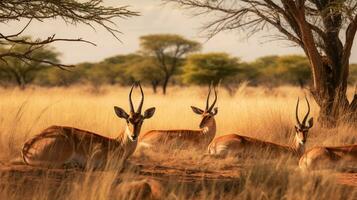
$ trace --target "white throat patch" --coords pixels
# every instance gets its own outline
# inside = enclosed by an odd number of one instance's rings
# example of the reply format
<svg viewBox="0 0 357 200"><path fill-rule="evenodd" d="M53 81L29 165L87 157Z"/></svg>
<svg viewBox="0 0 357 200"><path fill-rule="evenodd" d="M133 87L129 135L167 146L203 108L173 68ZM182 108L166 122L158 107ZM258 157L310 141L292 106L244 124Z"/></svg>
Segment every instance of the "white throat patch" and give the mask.
<svg viewBox="0 0 357 200"><path fill-rule="evenodd" d="M206 125L202 130L204 134L208 133L209 129Z"/></svg>
<svg viewBox="0 0 357 200"><path fill-rule="evenodd" d="M131 136L132 133L131 132L128 126L126 126L126 128L125 132L130 141L134 141L133 142L137 140L133 140Z"/></svg>

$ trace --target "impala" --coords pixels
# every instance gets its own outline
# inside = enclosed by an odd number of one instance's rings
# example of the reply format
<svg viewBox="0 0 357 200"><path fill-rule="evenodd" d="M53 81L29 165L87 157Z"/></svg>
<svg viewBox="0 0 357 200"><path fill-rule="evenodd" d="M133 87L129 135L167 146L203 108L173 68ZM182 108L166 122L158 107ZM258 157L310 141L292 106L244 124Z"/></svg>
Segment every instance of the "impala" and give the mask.
<svg viewBox="0 0 357 200"><path fill-rule="evenodd" d="M202 119L199 125L200 130L152 130L142 135L140 142L140 146L148 148L166 147L176 148L180 149L181 148L194 147L200 149L206 149L208 145L212 140L215 136L216 132L216 123L214 118L218 111L218 107L214 107L216 103L217 99L217 94L215 86L214 91L215 98L212 104L209 107L209 100L211 92L212 87L210 85L208 95L206 100L206 104L205 111L192 105L191 107L194 113L202 116Z"/></svg>
<svg viewBox="0 0 357 200"><path fill-rule="evenodd" d="M122 108L115 106L114 108L115 112L118 117L126 120L126 127L125 131L120 133L118 138L109 138L87 131L71 127L61 126L52 126L44 130L38 135L35 136L24 144L22 151L23 160L26 164L31 165L40 166L63 167L67 165L73 165L81 167L85 167L89 165L94 168L103 167L107 164L110 159L123 162L135 151L137 144L137 140L144 120L152 117L155 111L154 107L147 109L142 116L141 112L144 100L144 94L139 82L139 84L141 95L141 101L136 112L134 109L131 96L135 83L131 88L129 95L130 114L127 114Z"/></svg>
<svg viewBox="0 0 357 200"><path fill-rule="evenodd" d="M229 155L236 156L240 156L245 153L245 155L252 155L252 152L258 155L261 153L268 154L272 156L286 155L290 155L298 157L304 153L305 145L306 140L309 129L313 126L313 118L309 119L307 125L306 122L310 112L310 106L307 98L305 98L308 106L308 110L301 124L298 114L299 104L299 98L296 106L296 120L297 124L295 127L294 146L286 146L253 138L250 137L233 134L226 135L215 138L209 146L208 151L209 155L217 157L225 157Z"/></svg>
<svg viewBox="0 0 357 200"><path fill-rule="evenodd" d="M350 145L348 146L324 147L315 147L309 150L305 153L303 155L300 159L299 163L299 167L303 170L312 169L352 169L356 170L357 162L357 145Z"/></svg>

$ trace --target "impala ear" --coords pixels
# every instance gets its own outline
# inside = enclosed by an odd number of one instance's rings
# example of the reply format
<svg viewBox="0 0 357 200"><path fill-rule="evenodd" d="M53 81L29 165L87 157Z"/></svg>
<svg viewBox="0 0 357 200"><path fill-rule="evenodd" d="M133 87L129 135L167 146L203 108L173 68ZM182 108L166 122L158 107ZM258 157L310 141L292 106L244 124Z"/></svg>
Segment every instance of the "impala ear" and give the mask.
<svg viewBox="0 0 357 200"><path fill-rule="evenodd" d="M115 106L114 105L114 109L116 114L119 118L128 119L129 117L129 116L122 108Z"/></svg>
<svg viewBox="0 0 357 200"><path fill-rule="evenodd" d="M204 112L204 111L194 106L191 106L191 108L193 111L195 113L199 115L203 114Z"/></svg>
<svg viewBox="0 0 357 200"><path fill-rule="evenodd" d="M152 107L148 109L144 112L144 118L146 119L150 118L154 115L155 111L155 107Z"/></svg>
<svg viewBox="0 0 357 200"><path fill-rule="evenodd" d="M311 117L308 122L308 126L310 129L313 125L313 117Z"/></svg>

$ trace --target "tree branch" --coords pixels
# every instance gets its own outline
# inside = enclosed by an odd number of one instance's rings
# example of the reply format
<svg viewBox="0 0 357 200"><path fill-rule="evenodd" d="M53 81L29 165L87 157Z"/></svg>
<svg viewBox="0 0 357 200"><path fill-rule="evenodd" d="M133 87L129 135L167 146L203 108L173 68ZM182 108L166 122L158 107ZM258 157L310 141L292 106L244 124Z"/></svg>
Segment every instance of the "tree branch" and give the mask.
<svg viewBox="0 0 357 200"><path fill-rule="evenodd" d="M342 58L343 63L348 63L351 54L351 50L354 42L355 34L356 36L357 26L357 14L356 14L353 20L354 21L351 21L347 28L346 33L345 45L343 51L343 60Z"/></svg>
<svg viewBox="0 0 357 200"><path fill-rule="evenodd" d="M95 30L94 25L98 25L106 30L115 38L120 41L117 34L122 33L118 30L114 20L118 18L127 18L140 15L139 13L134 11L129 10L129 6L123 6L115 7L103 5L103 0L88 0L84 1L74 0L48 1L42 0L2 0L0 3L0 23L7 23L11 21L17 21L25 19L29 19L28 23L17 33L8 35L0 33L0 45L4 45L4 46L17 44L28 45L30 49L36 49L36 47L62 41L67 42L82 42L97 46L94 43L81 38L56 38L54 33L45 39L40 39L32 40L28 38L21 37L24 32L29 26L33 20L36 20L42 22L46 19L56 19L58 18L64 21L65 23L74 25L83 24L91 27ZM37 61L40 60L31 57L30 52L24 52L26 53L9 51L9 52L0 54L0 60L4 61L4 57L11 57L28 60ZM45 60L41 60L42 63L56 66L61 68L69 66Z"/></svg>

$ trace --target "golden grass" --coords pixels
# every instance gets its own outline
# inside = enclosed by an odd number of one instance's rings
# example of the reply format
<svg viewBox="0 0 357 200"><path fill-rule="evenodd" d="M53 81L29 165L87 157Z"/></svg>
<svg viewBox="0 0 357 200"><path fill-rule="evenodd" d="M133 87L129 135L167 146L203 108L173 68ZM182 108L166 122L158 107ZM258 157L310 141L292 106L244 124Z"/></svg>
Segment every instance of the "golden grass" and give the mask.
<svg viewBox="0 0 357 200"><path fill-rule="evenodd" d="M128 110L128 88L108 86L95 90L86 86L77 86L69 88L31 88L24 91L16 89L0 89L0 160L5 162L20 156L20 149L25 140L51 125L66 125L88 130L112 137L116 137L124 127L124 121L116 117L112 107L116 105ZM355 190L346 191L345 187L335 184L331 178L321 179L322 175L305 177L292 166L285 167L279 161L268 168L257 165L246 172L242 179L223 188L213 184L200 183L195 185L185 185L173 186L175 182L167 182L166 191L171 198L186 199L228 199L238 197L242 199L316 199L320 197L324 199L332 199L337 196L351 198L355 197ZM217 135L236 133L259 138L287 145L292 139L295 120L294 114L297 97L303 100L305 91L298 88L286 86L272 89L247 87L243 85L233 98L220 87L218 96ZM149 88L144 88L145 94L144 109L154 106L157 108L154 117L144 122L142 133L151 129L197 129L201 118L190 110L190 105L204 108L207 88L191 87L170 87L168 96L154 95ZM32 191L39 191L34 195L30 195L28 199L54 199L52 197L67 199L101 199L116 198L109 194L117 172L104 172L99 175L92 172L83 174L82 178L76 181L64 182L52 189L46 183L47 179L42 180L46 184L38 184ZM133 158L143 163L148 162L153 165L179 166L183 168L189 165L192 169L213 170L218 171L235 166L240 166L239 161L231 160L217 161L203 160L195 153L191 152L173 156L149 159L136 154ZM307 143L308 148L318 145L339 145L357 143L357 130L346 125L332 130L327 130L314 126L311 131ZM4 184L0 185L0 196L12 198L18 198L16 190L24 190L18 185L22 182L10 182L16 185ZM318 108L309 96L312 109L311 115L316 119ZM305 113L306 105L304 101L300 101L300 113L301 119ZM136 103L139 99L138 91L133 94ZM319 196L324 192L329 196ZM194 193L195 189L201 193ZM65 195L60 192L66 191Z"/></svg>

